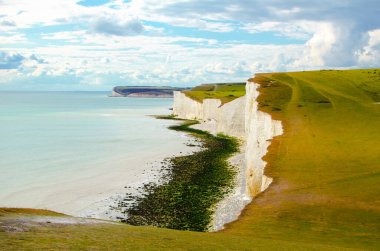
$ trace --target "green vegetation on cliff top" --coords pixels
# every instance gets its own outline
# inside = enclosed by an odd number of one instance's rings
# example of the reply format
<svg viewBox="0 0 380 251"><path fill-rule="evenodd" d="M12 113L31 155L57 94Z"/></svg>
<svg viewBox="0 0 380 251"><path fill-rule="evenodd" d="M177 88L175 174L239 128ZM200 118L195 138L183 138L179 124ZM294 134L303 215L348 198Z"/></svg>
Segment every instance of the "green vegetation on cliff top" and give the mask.
<svg viewBox="0 0 380 251"><path fill-rule="evenodd" d="M274 179L273 184L244 210L238 221L228 225L226 229L217 233L203 233L171 230L151 227L133 227L125 224L48 226L38 227L23 231L8 231L3 227L6 218L17 214L1 211L0 249L9 250L16 249L31 250L53 248L69 249L156 250L162 249L181 250L367 250L379 250L380 236L380 99L380 69L367 69L363 70L295 72L289 73L257 74L254 81L260 84L259 108L283 122L285 133L274 139L265 158L268 163L265 173Z"/></svg>
<svg viewBox="0 0 380 251"><path fill-rule="evenodd" d="M204 99L220 99L223 104L227 103L235 99L245 95L245 83L219 83L217 84L204 84L195 87L189 90L182 91L185 95L201 103Z"/></svg>

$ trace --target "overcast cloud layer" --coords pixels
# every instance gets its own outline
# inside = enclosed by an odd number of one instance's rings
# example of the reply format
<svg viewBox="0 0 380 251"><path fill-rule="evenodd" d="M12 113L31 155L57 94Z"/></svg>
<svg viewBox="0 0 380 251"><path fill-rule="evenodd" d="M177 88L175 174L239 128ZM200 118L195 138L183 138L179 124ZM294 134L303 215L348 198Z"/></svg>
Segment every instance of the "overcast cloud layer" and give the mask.
<svg viewBox="0 0 380 251"><path fill-rule="evenodd" d="M151 0L113 1L101 0L95 1L81 0L0 0L0 89L63 90L107 90L116 85L165 85L190 86L206 82L244 81L256 72L305 70L310 69L380 67L380 2L373 0L316 1L248 0L233 1L181 0L156 1Z"/></svg>

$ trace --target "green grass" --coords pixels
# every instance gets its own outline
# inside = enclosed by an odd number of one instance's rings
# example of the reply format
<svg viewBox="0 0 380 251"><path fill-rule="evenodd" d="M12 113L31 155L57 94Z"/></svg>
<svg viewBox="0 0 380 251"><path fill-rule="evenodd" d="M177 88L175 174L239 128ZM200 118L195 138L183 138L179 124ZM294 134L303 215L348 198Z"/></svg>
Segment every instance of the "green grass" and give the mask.
<svg viewBox="0 0 380 251"><path fill-rule="evenodd" d="M161 168L168 168L168 173L163 177L167 182L161 185L149 184L144 187L144 196L138 198L135 204L126 211L129 217L124 222L134 225L149 225L174 229L198 231L206 231L212 219L213 207L216 203L222 199L232 186L235 173L226 160L233 154L238 151L238 144L236 139L222 135L214 136L204 131L191 128L190 126L199 123L195 121L186 121L179 125L171 126L170 129L183 132L190 133L199 140L202 146L201 150L189 155L177 157L173 157L167 160L167 164ZM176 119L171 116L163 117L161 115L160 119Z"/></svg>
<svg viewBox="0 0 380 251"><path fill-rule="evenodd" d="M185 95L199 102L203 102L204 99L220 99L223 104L227 103L235 99L245 95L245 83L220 83L218 84L205 84L192 88L194 89L183 91Z"/></svg>
<svg viewBox="0 0 380 251"><path fill-rule="evenodd" d="M268 163L266 174L274 178L274 182L267 191L258 196L243 212L239 220L227 226L226 230L216 233L201 233L186 231L179 231L150 227L134 227L126 225L52 227L17 233L0 232L0 249L9 250L35 250L45 248L58 247L65 249L157 250L161 249L172 250L344 250L348 249L365 250L379 250L380 236L380 112L379 96L380 92L380 69L345 71L321 71L286 73L260 74L254 79L261 84L259 101L261 110L268 112L283 122L285 133L273 140L265 159Z"/></svg>
<svg viewBox="0 0 380 251"><path fill-rule="evenodd" d="M30 227L29 231L8 233L0 231L0 250L110 250L254 250L315 250L315 251L327 248L331 250L343 250L330 246L292 243L288 241L274 240L265 240L251 236L240 236L173 230L150 227L136 227L121 223L117 224L71 225L61 226L53 225L50 227Z"/></svg>
<svg viewBox="0 0 380 251"><path fill-rule="evenodd" d="M283 122L285 133L271 142L270 153L264 158L269 162L265 173L275 179L274 184L245 210L240 221L230 225L227 232L231 234L254 232L258 232L257 236L306 242L327 243L349 247L372 248L378 247L380 236L380 176L380 105L378 104L380 95L380 69L370 70L330 71L260 74L253 80L261 84L259 102L260 109L269 113Z"/></svg>

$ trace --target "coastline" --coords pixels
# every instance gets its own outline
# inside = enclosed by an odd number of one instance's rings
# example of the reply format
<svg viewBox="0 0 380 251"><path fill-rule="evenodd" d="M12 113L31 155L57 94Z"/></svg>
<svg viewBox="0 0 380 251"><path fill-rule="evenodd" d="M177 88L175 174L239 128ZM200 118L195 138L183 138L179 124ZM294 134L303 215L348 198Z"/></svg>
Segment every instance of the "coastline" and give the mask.
<svg viewBox="0 0 380 251"><path fill-rule="evenodd" d="M178 92L174 92L174 105L173 110L174 114L183 119L196 118L200 123L193 126L193 128L207 131L212 134L223 133L237 137L242 141L241 151L230 158L230 163L237 167L237 174L233 190L215 205L215 211L210 229L212 231L218 231L223 229L225 225L238 219L245 206L251 202L253 198L268 188L272 181L272 178L265 176L265 171L266 163L263 159L267 152L273 138L283 133L282 125L280 121L272 119L272 115L259 110L257 99L259 95L258 89L259 85L251 81L247 81L246 88L246 95L225 104L221 106L221 101L217 99L206 99L201 103L186 96L182 93Z"/></svg>
<svg viewBox="0 0 380 251"><path fill-rule="evenodd" d="M244 146L240 146L239 152L230 157L228 160L231 166L237 168L236 175L234 181L234 185L230 192L214 206L214 212L212 221L210 225L209 232L216 232L224 229L225 225L233 221L237 220L245 206L249 204L253 200L246 193L245 163L245 155Z"/></svg>
<svg viewBox="0 0 380 251"><path fill-rule="evenodd" d="M247 131L257 137L247 137L250 147L256 146L263 151L263 155L250 155L256 164L249 166L251 162L247 161L248 179L258 182L246 189L250 192L256 192L253 202L246 206L237 220L225 226L225 230L214 233L203 233L146 227L136 227L115 222L108 227L104 226L98 227L57 225L48 219L38 226L30 225L19 226L26 214L28 218L47 213L39 210L11 209L0 209L2 225L0 231L4 238L3 249L36 247L35 249L60 247L69 249L73 247L84 249L88 248L121 249L129 248L134 249L174 249L213 250L217 249L244 250L260 249L267 250L334 250L351 249L370 250L378 248L378 225L379 213L373 199L378 191L378 176L374 175L374 171L378 170L378 138L377 130L379 126L379 111L373 101L379 102L378 99L369 99L365 90L361 90L360 95L355 96L355 102L342 102L341 96L336 96L337 90L348 96L367 79L366 74L346 86L336 84L332 77L337 77L336 71L316 72L274 73L259 75L253 81L260 85L251 84L250 95L260 94L255 101L258 103L247 106L247 110L255 110L255 115L243 121L252 126ZM339 71L346 81L353 71ZM366 82L372 90L378 90L376 81ZM269 139L264 135L279 135L279 124L284 134ZM354 132L362 133L353 141L352 136ZM7 222L7 217L14 217L15 222ZM321 99L320 93L324 94L329 98ZM261 120L261 129L253 124L259 125Z"/></svg>
<svg viewBox="0 0 380 251"><path fill-rule="evenodd" d="M163 166L167 159L173 156L182 156L198 150L194 143L193 139L185 134L178 133L183 146L167 149L166 153L145 161L145 163L141 163L145 170L139 176L137 181L130 183L126 183L108 195L108 196L101 199L76 212L74 216L89 218L113 220L118 220L124 217L123 211L136 201L134 200L124 201L127 195L131 195L134 197L142 196L142 188L147 184L153 183L156 184L160 184L166 173ZM192 148L188 146L192 144Z"/></svg>
<svg viewBox="0 0 380 251"><path fill-rule="evenodd" d="M126 210L126 218L121 220L132 225L149 225L181 230L202 231L207 231L212 221L214 205L224 197L233 187L235 170L230 165L228 160L231 155L238 151L238 142L235 138L219 134L214 135L202 130L195 129L191 126L198 122L186 120L181 125L168 127L171 129L177 131L185 132L193 136L200 144L200 150L189 155L185 156L176 156L168 159L167 172L164 176L162 184L148 184L144 187L143 196L136 198L136 203ZM170 119L179 120L172 116L161 116L160 119ZM127 196L128 200L134 196Z"/></svg>
<svg viewBox="0 0 380 251"><path fill-rule="evenodd" d="M193 140L185 134L167 130L167 126L175 124L170 121L159 121L146 115L168 113L172 102L168 99L110 99L105 95L96 93L25 93L23 97L25 108L19 104L13 96L8 94L2 96L9 105L1 110L2 118L2 131L6 133L3 139L3 157L0 162L2 173L1 178L0 201L1 207L36 208L47 209L75 216L83 216L109 219L113 217L108 211L107 204L122 195L128 190L126 186L140 187L142 183L158 179L160 174L160 161L173 155L180 155L195 150L185 144ZM29 106L37 100L38 105Z"/></svg>
<svg viewBox="0 0 380 251"><path fill-rule="evenodd" d="M2 203L2 207L37 208L51 210L73 216L91 218L114 220L119 216L117 205L119 200L127 193L133 192L136 193L145 183L152 182L158 182L162 176L161 167L161 162L165 159L171 156L179 156L190 153L194 151L194 147L189 147L188 144L193 142L193 139L185 134L174 132L169 132L171 138L176 140L174 144L167 142L166 146L160 150L160 152L144 154L144 158L138 155L124 159L116 159L108 166L115 168L111 171L104 171L100 173L93 174L91 171L78 177L74 175L64 183L60 182L53 185L43 184L25 189L18 190L6 196L1 198ZM123 163L128 160L128 167L132 168L125 169ZM168 124L166 124L163 129L166 130Z"/></svg>
<svg viewBox="0 0 380 251"><path fill-rule="evenodd" d="M266 175L267 163L265 160L270 148L273 144L272 140L276 137L282 135L284 132L282 121L278 120L270 113L265 112L260 109L258 100L260 95L260 85L248 79L246 88L247 88L245 111L245 134L246 132L242 154L240 158L240 172L242 176L233 193L227 196L219 203L215 214L214 231L222 230L229 224L238 221L245 207L253 201L255 197L266 191L273 182L273 178Z"/></svg>
<svg viewBox="0 0 380 251"><path fill-rule="evenodd" d="M171 155L177 157L184 155L191 151L194 152L194 148L189 149L183 141L180 147L167 148L166 155L159 154L152 156L148 159L144 158L144 162L134 162L128 164L133 166L144 165L144 173L133 181L119 183L113 180L114 177L122 175L121 170L117 171L103 173L102 176L103 183L98 181L97 177L90 174L87 178L77 179L67 184L59 183L55 185L65 192L63 193L54 192L54 197L50 196L36 205L26 206L30 207L46 208L71 215L75 216L115 220L123 217L122 211L129 205L132 205L135 201L131 200L126 203L123 200L126 194L132 195L132 197L138 197L142 195L141 190L145 184L152 183L159 184L160 180L165 176L165 171L162 170L162 164L167 156ZM240 151L229 158L228 162L231 166L235 166L236 175L232 191L213 206L214 213L208 230L215 231L223 229L225 224L237 219L244 207L250 202L252 198L246 189L247 185L246 174L246 165L245 161L247 144L243 141ZM235 113L242 114L242 110L241 103L246 104L245 96L220 107L220 100L207 100L206 103L210 103L215 106L218 110L223 110L224 115L235 117ZM191 126L197 130L203 130L215 135L221 131L217 121L208 119L203 121L199 124ZM246 128L239 126L240 122L236 124L224 125L221 127L227 135L239 136L240 139L244 138ZM31 193L38 191L42 192L43 187L31 188L30 191L20 191L24 197ZM176 133L176 139L178 139L178 132L167 130L168 124L173 125L173 122L168 122L164 129L169 134ZM194 140L191 136L185 136L185 132L179 135L187 139L185 141ZM211 115L216 113L211 106L208 108ZM90 198L88 195L90 191L98 191ZM104 183L111 184L112 188L103 186ZM263 191L267 186L269 182L264 182ZM9 206L21 207L18 204ZM140 159L137 155L135 159ZM86 185L87 189L82 188Z"/></svg>

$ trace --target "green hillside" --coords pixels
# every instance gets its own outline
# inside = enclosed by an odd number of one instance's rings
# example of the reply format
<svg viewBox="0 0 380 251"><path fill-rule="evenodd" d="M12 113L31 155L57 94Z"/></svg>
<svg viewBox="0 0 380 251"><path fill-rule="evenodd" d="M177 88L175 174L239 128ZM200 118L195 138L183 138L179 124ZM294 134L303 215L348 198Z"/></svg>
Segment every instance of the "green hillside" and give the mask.
<svg viewBox="0 0 380 251"><path fill-rule="evenodd" d="M216 233L204 233L163 229L151 227L135 227L120 223L68 224L46 223L54 217L64 217L49 214L44 223L30 223L34 217L40 217L48 212L24 210L0 210L0 250L38 250L43 249L97 250L101 249L116 250L304 250L373 250L380 249L380 69L366 69L364 70L296 72L290 73L257 74L254 81L260 84L259 107L283 122L285 133L274 139L265 158L268 163L266 174L274 178L274 182L267 191L258 196L243 212L239 220L227 226L226 230Z"/></svg>
<svg viewBox="0 0 380 251"><path fill-rule="evenodd" d="M379 248L380 226L380 103L380 69L369 70L329 71L264 74L257 75L254 80L261 84L259 102L261 109L272 114L275 118L283 121L285 134L275 139L266 158L269 164L266 170L267 175L274 177L274 183L269 190L257 198L244 212L240 221L230 225L225 233L231 234L256 233L255 237L270 238L305 243L317 243L356 248Z"/></svg>
<svg viewBox="0 0 380 251"><path fill-rule="evenodd" d="M203 84L195 87L190 90L181 91L187 96L201 103L204 99L220 99L223 104L227 103L235 99L245 95L245 83L216 83L214 84Z"/></svg>

